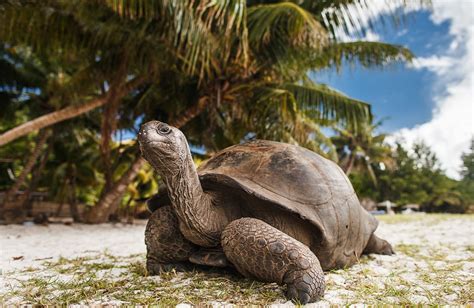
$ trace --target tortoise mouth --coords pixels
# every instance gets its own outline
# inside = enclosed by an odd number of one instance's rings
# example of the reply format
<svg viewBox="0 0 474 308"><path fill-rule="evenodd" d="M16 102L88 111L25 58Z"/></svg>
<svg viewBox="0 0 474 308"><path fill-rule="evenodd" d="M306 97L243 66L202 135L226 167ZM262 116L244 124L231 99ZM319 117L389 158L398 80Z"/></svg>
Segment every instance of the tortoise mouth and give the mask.
<svg viewBox="0 0 474 308"><path fill-rule="evenodd" d="M140 145L144 146L142 145L147 145L160 143L160 141L152 140L138 140L140 144Z"/></svg>
<svg viewBox="0 0 474 308"><path fill-rule="evenodd" d="M162 142L155 140L139 140L140 147L145 151L150 150L157 149L161 148L162 144Z"/></svg>

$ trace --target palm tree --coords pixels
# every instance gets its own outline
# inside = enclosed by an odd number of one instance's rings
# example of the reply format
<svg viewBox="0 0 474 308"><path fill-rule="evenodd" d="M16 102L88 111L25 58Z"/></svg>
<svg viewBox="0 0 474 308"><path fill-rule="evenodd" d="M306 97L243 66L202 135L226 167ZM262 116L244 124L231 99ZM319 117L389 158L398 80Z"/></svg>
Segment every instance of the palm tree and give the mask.
<svg viewBox="0 0 474 308"><path fill-rule="evenodd" d="M219 27L208 32L214 37L211 57L213 62L207 71L195 77L189 76L178 92L187 89L195 95L186 95L189 99L180 101L178 93L171 96L178 107L168 113L166 120L178 127L183 126L198 116L201 122L207 123L209 135L215 137L219 126L221 132L229 133L229 118L246 123L240 133L253 129L263 138L270 138L286 141L297 141L313 149L320 149L320 142L314 143L314 136L323 136L314 132L308 134L308 128L317 128L317 122L326 121L345 121L353 125L368 120L370 116L370 110L367 104L350 98L323 85L316 84L306 76L308 70L339 66L342 58L350 62L358 61L366 66L380 66L386 63L411 58L411 53L402 47L379 43L351 43L339 44L329 40L327 32L314 16L291 3L261 4L247 7L246 19L242 18L239 28L245 30L232 32L234 37L230 39ZM104 216L97 212L107 213L99 208L110 209L126 188L126 179L133 178L143 164L138 157L132 165L130 171L114 189L117 194L101 200L90 216L103 221ZM133 21L155 17L152 7L147 7L145 2L133 3L119 0L120 4L115 7L125 19ZM258 114L271 109L277 110L276 123L294 123L287 125L278 125L287 129L271 136L268 129L257 125L262 119ZM172 72L168 70L166 78L177 80L181 77L174 78ZM303 142L304 127L307 132ZM164 105L167 99L160 98ZM203 74L205 79L199 79Z"/></svg>
<svg viewBox="0 0 474 308"><path fill-rule="evenodd" d="M63 104L64 108L31 121L0 135L0 145L28 132L103 106L106 116L102 122L102 154L108 181L108 191L103 194L98 208L109 208L125 191L127 186L144 164L137 156L128 171L119 181L112 183L110 160L111 134L117 126L115 120L121 109L119 104L128 94L134 96L142 92L140 88L161 82L161 74L171 72L179 76L195 95L190 99L179 102L166 101L171 107L166 120L180 127L199 117L210 120L211 128L221 127L224 132L227 124L223 119L231 115L259 133L266 132L263 126L255 125L259 118L255 116L274 108L278 114L266 118L275 118L286 127L272 136L281 140L309 140L318 134L310 133L308 128L316 126L323 121L335 121L356 125L371 118L369 105L346 96L323 85L317 84L307 77L307 72L333 66L339 67L343 59L348 62L358 62L367 66L380 66L386 63L411 58L409 51L401 47L378 43L339 43L330 36L331 29L322 20L321 13L333 4L326 3L314 8L303 1L300 5L286 2L274 3L236 0L216 1L70 1L30 1L24 6L8 2L0 13L5 22L0 28L0 37L12 44L28 44L36 53L53 52L62 59L81 54L86 61L78 72L71 77L72 85L80 85L85 76L96 76L97 82L92 82L86 90L74 92L74 105ZM10 29L32 28L28 36ZM305 143L315 149L319 146L314 141Z"/></svg>
<svg viewBox="0 0 474 308"><path fill-rule="evenodd" d="M209 58L210 38L207 34L207 29L215 26L214 17L218 14L221 22L228 13L222 11L223 7L218 3L202 1L201 5L193 7L191 2L161 1L150 7L160 18L142 20L136 23L124 23L111 8L119 9L115 1L58 1L32 1L24 2L8 1L0 6L0 16L3 21L0 27L0 38L12 45L27 45L38 53L54 55L70 61L74 58L84 60L81 69L71 79L80 83L91 77L96 80L95 85L86 95L83 88L80 96L62 103L64 108L25 123L0 135L0 146L33 131L79 115L106 104L114 105L113 103L155 75L161 66L179 65L185 72L203 74L210 62ZM205 13L206 18L197 18ZM234 15L239 15L238 9ZM30 29L25 31L15 29ZM103 90L108 87L108 91Z"/></svg>
<svg viewBox="0 0 474 308"><path fill-rule="evenodd" d="M110 8L111 4L105 0L98 8L95 1L61 1L33 2L22 5L7 3L1 12L7 22L0 32L11 43L32 45L37 53L56 51L56 56L63 56L65 52L70 61L71 55L86 55L87 62L70 78L80 82L92 75L97 79L90 94L81 93L80 97L94 96L81 105L75 104L32 120L10 130L0 136L0 144L4 144L33 130L71 118L101 106L105 105L105 115L102 122L102 153L107 183L104 195L105 200L112 198L107 191L120 189L120 183L111 184L110 151L111 134L115 130L118 105L122 97L155 74L157 66L176 65L176 61L169 61L169 54L175 56L185 72L193 73L197 69L204 71L207 62L206 49L209 44L198 43L206 39L206 27L214 26L206 20L197 19L193 14L201 14L202 9L197 8L189 13L189 7L184 7L179 4L165 3L154 8L161 12L160 19L149 20L138 23L125 25ZM27 37L9 30L14 23L17 27L28 26L32 28L33 35ZM132 178L143 163L138 159L132 164L131 173ZM214 14L211 9L205 12L209 18ZM135 77L126 82L130 74ZM200 59L199 63L193 64L196 59ZM109 91L104 91L105 86L109 87ZM218 10L220 5L214 5ZM57 49L58 45L60 51L58 55Z"/></svg>
<svg viewBox="0 0 474 308"><path fill-rule="evenodd" d="M13 1L3 5L2 16L5 26L0 27L0 37L14 44L26 43L42 52L49 52L58 48L62 51L85 51L95 63L99 53L101 58L100 64L107 66L101 72L108 71L119 79L117 87L113 87L106 95L98 95L79 106L71 107L26 123L0 136L0 146L29 132L87 112L129 92L144 81L141 77L129 84L125 83L124 76L137 73L122 68L138 66L148 74L160 64L166 59L160 51L173 49L171 54L178 57L182 66L189 73L198 73L200 77L213 77L220 80L207 82L207 97L216 95L222 98L222 90L230 76L248 76L232 84L239 86L253 82L256 74L271 68L267 75L282 74L298 82L308 70L341 64L342 57L349 61L358 60L365 65L380 65L390 60L411 57L410 53L404 48L378 43L357 43L333 44L328 37L328 27L321 22L321 15L324 10L335 5L328 3L312 6L303 1L300 6L288 2L263 4L258 1L202 1L198 3L191 1L66 1L52 1L30 1L25 5L15 5ZM351 107L329 103L319 99L319 105L327 110L321 116L336 115L341 118L354 117L359 120L369 111L358 103ZM330 93L320 91L318 87L297 87L293 85L280 83L277 89L293 93L313 93L313 99L318 96L331 97ZM271 81L256 85L260 93L276 86ZM110 9L133 21L123 24ZM30 28L28 35L10 30ZM232 93L236 91L235 86L226 92Z"/></svg>
<svg viewBox="0 0 474 308"><path fill-rule="evenodd" d="M403 59L407 60L411 59L411 54L407 49L389 44L366 42L340 43L330 38L328 29L321 21L320 15L324 9L333 6L328 3L308 11L305 6L287 2L270 3L262 1L235 1L247 9L237 28L245 30L234 32L233 38L228 38L225 28L211 29L210 34L215 37L212 56L213 64L205 73L206 79L199 82L192 78L181 86L185 89L192 88L194 95L188 95L193 98L179 103L184 114L191 116L184 117L185 121L202 112L206 122L211 124L209 130L214 130L220 124L224 130L228 122L225 118L231 118L249 122L256 120L248 114L257 114L257 109L264 110L275 108L279 111L279 118L286 123L295 119L294 115L300 113L300 119L311 119L318 122L330 120L347 121L354 125L370 118L370 109L367 104L350 98L323 85L317 84L307 77L308 70L317 70L333 66L340 67L342 60L349 62L359 62L365 66L380 66ZM147 6L147 2L118 1L117 7L124 17L133 20L153 16L153 7ZM174 123L182 126L182 121L174 119ZM302 127L297 125L288 125L293 128ZM243 45L240 49L233 47ZM176 80L172 75L167 77Z"/></svg>
<svg viewBox="0 0 474 308"><path fill-rule="evenodd" d="M0 209L2 209L6 203L10 202L10 198L15 195L24 183L28 175L29 175L37 161L37 160L43 151L43 147L45 144L50 134L50 130L46 129L39 132L34 149L28 156L27 162L25 164L20 174L15 180L15 182L5 194L2 205L0 203Z"/></svg>
<svg viewBox="0 0 474 308"><path fill-rule="evenodd" d="M373 164L383 164L383 168L394 168L394 163L391 147L385 143L386 134L378 134L374 131L381 126L382 121L372 124L361 124L357 130L352 127L341 128L336 126L334 129L339 134L331 138L337 149L339 162L344 172L348 175L355 169L367 172L375 185L377 185L377 180L374 171Z"/></svg>
<svg viewBox="0 0 474 308"><path fill-rule="evenodd" d="M54 133L51 139L52 153L46 162L45 171L40 176L39 187L46 190L52 199L59 202L61 208L64 203L69 204L71 213L74 221L78 222L84 220L77 206L80 203L91 205L97 201L101 186L105 181L102 174L99 171L100 160L99 151L100 141L97 137L97 132L90 128L88 122L81 119L77 119L70 122L60 124L54 128Z"/></svg>

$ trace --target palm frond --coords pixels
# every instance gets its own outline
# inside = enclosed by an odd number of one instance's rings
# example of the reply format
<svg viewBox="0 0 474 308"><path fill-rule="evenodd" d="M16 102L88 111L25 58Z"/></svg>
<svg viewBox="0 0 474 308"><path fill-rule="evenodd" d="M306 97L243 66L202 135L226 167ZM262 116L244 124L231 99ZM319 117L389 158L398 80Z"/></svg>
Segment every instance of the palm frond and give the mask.
<svg viewBox="0 0 474 308"><path fill-rule="evenodd" d="M173 43L175 47L182 52L184 61L191 72L197 67L201 68L201 77L205 70L210 69L212 53L221 47L216 43L224 38L229 38L235 35L239 38L239 44L235 47L247 63L248 55L248 43L247 39L246 14L247 7L244 0L227 0L217 1L213 0L195 1L172 1L168 0L162 1L130 0L102 0L123 17L131 19L143 19L166 20L160 23L167 37L174 37Z"/></svg>
<svg viewBox="0 0 474 308"><path fill-rule="evenodd" d="M361 37L365 36L367 30L375 30L379 24L382 28L388 23L397 26L405 22L406 18L404 7L410 5L418 5L424 7L430 7L432 0L425 0L411 1L407 0L385 1L381 4L377 1L359 0L314 1L309 0L305 0L301 5L320 17L324 25L331 33L334 39L339 40L345 37Z"/></svg>
<svg viewBox="0 0 474 308"><path fill-rule="evenodd" d="M369 121L372 117L370 105L362 101L351 98L322 84L313 83L312 85L288 84L284 84L282 88L288 91L294 98L297 103L298 108L303 110L319 121L340 121L356 127L361 123Z"/></svg>
<svg viewBox="0 0 474 308"><path fill-rule="evenodd" d="M0 5L0 17L3 21L0 25L0 39L12 44L24 44L32 47L35 52L46 54L52 53L58 56L69 57L73 55L80 56L91 61L99 61L103 66L108 65L112 69L117 67L117 61L122 61L125 55L131 67L147 72L174 58L179 59L183 68L188 72L202 74L209 69L212 50L216 48L215 39L202 22L187 19L168 8L163 10L163 15L160 19L131 21L125 21L114 11L109 7L94 0L80 1L75 0L67 1L32 1L25 3L8 2Z"/></svg>
<svg viewBox="0 0 474 308"><path fill-rule="evenodd" d="M255 56L263 58L269 58L276 61L282 58L286 58L297 53L298 51L307 52L308 49L314 51L319 50L328 43L327 32L313 15L296 4L289 2L278 2L280 3L263 4L252 6L248 8L248 21L249 43Z"/></svg>
<svg viewBox="0 0 474 308"><path fill-rule="evenodd" d="M413 59L413 55L410 50L402 46L376 42L361 42L339 43L331 44L325 48L312 61L313 69L323 69L331 67L336 67L337 71L341 68L343 64L359 64L366 68L377 67L382 68L391 64L399 62L411 61Z"/></svg>

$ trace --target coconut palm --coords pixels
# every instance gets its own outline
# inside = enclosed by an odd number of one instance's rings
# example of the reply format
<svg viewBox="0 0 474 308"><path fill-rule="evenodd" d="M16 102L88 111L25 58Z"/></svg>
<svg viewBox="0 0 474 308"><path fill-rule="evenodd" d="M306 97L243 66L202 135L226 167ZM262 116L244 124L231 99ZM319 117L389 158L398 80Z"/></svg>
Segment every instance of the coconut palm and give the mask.
<svg viewBox="0 0 474 308"><path fill-rule="evenodd" d="M134 89L148 78L152 77L161 66L178 64L185 72L203 74L209 64L209 51L211 38L207 35L207 28L215 26L214 17L218 12L222 22L227 14L221 12L222 7L217 3L208 7L202 2L203 7L192 7L173 1L157 2L153 9L159 12L160 18L132 23L123 22L111 8L113 1L30 1L26 2L8 1L0 6L0 14L3 21L0 27L0 39L14 45L25 44L38 53L52 53L56 56L70 61L79 58L84 61L81 71L73 79L83 82L89 77L94 76L95 86L86 96L83 90L81 96L72 101L68 100L63 105L63 109L28 122L0 136L0 145L38 129L79 115L114 101ZM206 14L207 18L196 18L202 14ZM103 91L103 87L108 87L109 91ZM19 29L30 29L25 31Z"/></svg>
<svg viewBox="0 0 474 308"><path fill-rule="evenodd" d="M139 95L141 88L162 81L162 73L174 72L195 95L190 99L179 102L167 101L171 105L166 120L178 127L182 127L198 116L210 123L209 127L226 129L224 118L234 116L251 128L260 129L259 133L272 131L255 124L260 119L255 116L273 108L277 111L277 123L285 123L285 129L268 137L283 140L304 140L303 135L314 138L315 133L308 133L308 128L324 121L334 121L355 125L370 118L370 109L368 105L314 82L307 77L307 72L333 66L339 67L342 62L358 62L366 66L381 66L394 61L411 58L411 53L402 47L379 43L339 43L330 35L331 29L322 19L322 12L333 5L327 3L314 8L303 1L300 5L287 2L265 2L236 0L216 1L70 1L52 0L23 2L8 1L0 11L5 23L0 28L0 37L12 44L28 44L37 53L53 52L61 59L72 58L86 60L79 71L70 78L72 85L81 85L81 78L95 76L97 81L82 91L63 91L75 94L73 105L63 104L61 109L31 121L0 135L0 145L28 132L81 114L103 105L105 117L102 123L102 154L108 180L107 191L99 201L99 207L109 208L123 193L130 182L143 165L143 161L136 157L130 168L118 182L112 183L112 170L110 163L111 134L117 128L116 115L121 113L120 102L128 95ZM11 30L31 28L27 35ZM316 149L318 145L306 143Z"/></svg>
<svg viewBox="0 0 474 308"><path fill-rule="evenodd" d="M382 122L380 121L373 124L361 124L357 130L352 127L343 128L336 126L334 128L338 135L331 138L337 149L340 164L344 172L348 175L355 169L367 172L371 179L374 185L377 185L377 181L373 166L375 164L383 164L384 168L393 168L394 164L391 147L385 143L386 134L377 134L376 131L380 126Z"/></svg>
<svg viewBox="0 0 474 308"><path fill-rule="evenodd" d="M328 32L315 15L292 3L252 4L246 7L246 12L240 20L239 31L230 32L234 37L229 39L225 27L210 29L209 34L214 37L211 53L212 65L204 73L205 79L190 76L184 80L169 70L165 78L175 81L180 80L181 87L174 93L168 90L177 107L168 110L166 120L180 128L198 116L195 120L205 124L207 128L205 135L212 138L226 135L227 143L241 139L244 134L253 133L259 137L284 141L298 142L314 149L321 149L321 143L313 141L315 136L321 137L314 128L322 121L341 121L355 126L360 122L367 121L370 117L370 109L367 104L350 98L323 85L315 83L306 76L309 70L323 69L333 66L339 67L343 59L348 62L359 62L365 66L381 66L398 60L411 58L409 51L401 47L380 43L339 43L329 38ZM127 21L155 18L154 7L145 1L137 2L119 1L114 7ZM217 149L224 144L215 140L209 140ZM262 117L269 110L278 112L272 116ZM179 100L184 96L177 93L188 91L185 99ZM230 128L239 128L237 135L235 129L231 132ZM271 125L272 130L260 123ZM105 203L112 204L112 197ZM313 132L308 132L308 128L313 128ZM165 103L165 99L161 98L160 102ZM126 186L121 184L123 192Z"/></svg>
<svg viewBox="0 0 474 308"><path fill-rule="evenodd" d="M269 2L247 1L246 5L241 0L240 5L247 8L239 28L246 31L235 32L235 38L229 39L223 29L212 29L211 34L215 36L216 47L212 54L213 64L207 72L206 79L200 82L193 79L181 86L186 90L192 89L193 95L187 95L191 98L183 101L176 100L185 114L193 116L184 118L185 122L197 114L203 113L203 122L208 124L208 134L221 125L224 132L231 119L249 123L259 121L262 117L252 116L273 109L277 110L279 114L278 118L289 128L306 127L302 125L295 125L296 114L307 123L312 120L318 122L330 120L347 121L354 125L370 118L370 110L368 105L348 97L323 85L317 84L306 76L308 71L340 66L343 60L347 62L359 62L364 66L380 66L402 59L411 59L411 53L403 47L380 43L357 42L353 43L340 43L330 38L328 29L321 23L319 15L329 4L311 12L296 4L287 2L267 3ZM147 1L132 2L119 0L117 7L129 20L155 16ZM231 47L248 42L248 46L238 50L248 50L248 54L236 52ZM184 122L173 120L180 127ZM172 74L167 74L171 80L176 80ZM270 132L266 129L261 132Z"/></svg>
<svg viewBox="0 0 474 308"><path fill-rule="evenodd" d="M31 153L28 156L27 162L25 164L21 172L15 180L15 182L5 194L3 201L3 204L0 205L0 210L6 203L10 202L10 198L15 195L24 183L28 175L29 175L41 154L42 154L44 145L45 145L50 133L49 129L44 129L38 134L35 146Z"/></svg>
<svg viewBox="0 0 474 308"><path fill-rule="evenodd" d="M328 29L321 22L321 13L332 4L320 5L316 8L305 3L298 5L286 2L260 4L254 1L229 0L220 2L212 1L101 1L30 1L19 6L15 0L3 5L2 16L5 22L0 29L0 37L12 43L26 43L43 52L55 50L68 51L85 51L96 62L99 53L103 71L111 71L118 79L119 86L110 88L123 95L144 81L140 79L126 86L124 78L128 74L139 74L123 67L138 67L148 73L165 59L160 51L169 51L180 60L181 65L189 72L209 77L215 76L221 82L213 81L207 82L207 96L219 96L218 101L222 99L222 90L230 76L247 76L235 85L248 84L255 79L255 75L267 70L268 76L279 74L291 77L295 83L310 69L339 65L342 57L348 61L358 60L365 65L379 65L387 61L411 56L406 49L379 43L361 44L348 43L335 46L329 44ZM72 107L30 122L0 136L0 145L28 132L86 112L114 100L106 95L97 95L86 103ZM327 110L320 115L360 119L368 109L356 104L351 107L326 102L320 99L317 103ZM280 83L278 88L294 94L303 92L330 95L312 87L299 88L293 85ZM129 19L127 23L121 22L109 7ZM261 92L273 86L271 81L259 86ZM30 28L29 33L9 30ZM109 91L108 96L116 97L117 93ZM226 91L232 94L235 90L235 86ZM326 56L320 52L324 47Z"/></svg>

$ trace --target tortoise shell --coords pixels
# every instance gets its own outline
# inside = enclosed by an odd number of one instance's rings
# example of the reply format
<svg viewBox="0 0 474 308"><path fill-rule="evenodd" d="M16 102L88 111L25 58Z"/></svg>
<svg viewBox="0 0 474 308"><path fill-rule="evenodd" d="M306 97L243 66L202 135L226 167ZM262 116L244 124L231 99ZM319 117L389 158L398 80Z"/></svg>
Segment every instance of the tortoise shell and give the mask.
<svg viewBox="0 0 474 308"><path fill-rule="evenodd" d="M313 152L299 146L283 143L261 140L257 140L229 147L221 151L204 163L197 170L204 187L206 183L213 182L233 186L243 190L247 193L293 213L310 223L322 237L317 249L312 249L320 260L323 269L342 267L355 263L365 247L371 235L377 227L378 221L361 206L349 180L337 164Z"/></svg>

